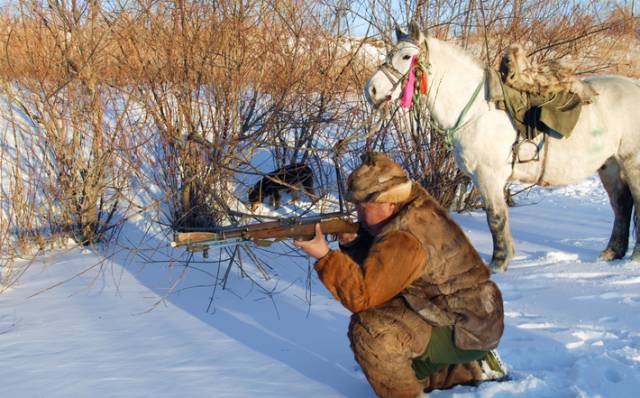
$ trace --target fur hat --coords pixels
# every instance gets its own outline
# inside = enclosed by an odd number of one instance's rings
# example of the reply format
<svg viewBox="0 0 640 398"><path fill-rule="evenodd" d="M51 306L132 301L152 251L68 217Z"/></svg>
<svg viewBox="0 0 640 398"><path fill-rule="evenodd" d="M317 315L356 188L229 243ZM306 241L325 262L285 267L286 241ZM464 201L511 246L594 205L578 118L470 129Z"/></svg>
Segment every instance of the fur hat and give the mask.
<svg viewBox="0 0 640 398"><path fill-rule="evenodd" d="M403 168L388 157L381 153L372 153L365 156L361 165L352 172L347 181L348 188L347 199L352 202L382 202L397 203L405 201L410 197L412 189L412 182L407 176Z"/></svg>

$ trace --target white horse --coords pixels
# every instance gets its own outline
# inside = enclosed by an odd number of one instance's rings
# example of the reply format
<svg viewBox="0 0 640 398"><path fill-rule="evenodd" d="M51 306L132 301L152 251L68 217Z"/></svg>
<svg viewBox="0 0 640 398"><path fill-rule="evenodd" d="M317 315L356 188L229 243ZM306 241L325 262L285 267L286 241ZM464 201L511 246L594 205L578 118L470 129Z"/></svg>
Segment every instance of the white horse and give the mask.
<svg viewBox="0 0 640 398"><path fill-rule="evenodd" d="M638 206L640 200L640 87L630 79L618 76L585 78L599 94L591 104L584 105L577 124L568 138L547 138L546 156L538 161L512 164L512 145L516 138L516 131L508 115L486 99L485 71L483 65L452 44L423 35L419 28L412 23L409 34L396 30L398 43L388 55L387 60L372 76L365 86L365 94L372 105L377 108L399 99L413 56L420 56L428 62L428 77L429 87L426 97L426 105L434 121L441 127L450 130L456 164L471 178L482 196L493 240L492 271L505 271L514 254L514 244L508 224L508 210L504 195L504 186L509 181L548 186L559 186L574 183L591 175L597 170L610 199L615 218L609 243L599 258L606 260L624 258L628 247L632 213L634 202L636 207L636 241L631 260L640 261L640 244L638 240ZM484 84L485 94L473 95Z"/></svg>

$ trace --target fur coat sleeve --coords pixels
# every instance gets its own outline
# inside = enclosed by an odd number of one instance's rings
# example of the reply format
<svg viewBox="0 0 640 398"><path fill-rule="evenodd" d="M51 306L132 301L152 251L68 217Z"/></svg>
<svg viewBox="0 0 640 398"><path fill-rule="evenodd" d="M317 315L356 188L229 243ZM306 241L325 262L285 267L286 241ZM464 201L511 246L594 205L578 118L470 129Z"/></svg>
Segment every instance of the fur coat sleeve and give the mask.
<svg viewBox="0 0 640 398"><path fill-rule="evenodd" d="M420 242L410 233L403 231L395 231L374 242L365 256L332 251L316 263L315 268L321 280L334 297L342 303L346 308L355 313L363 311L386 302L397 295L423 273L426 262L426 254ZM361 266L353 258L363 258Z"/></svg>

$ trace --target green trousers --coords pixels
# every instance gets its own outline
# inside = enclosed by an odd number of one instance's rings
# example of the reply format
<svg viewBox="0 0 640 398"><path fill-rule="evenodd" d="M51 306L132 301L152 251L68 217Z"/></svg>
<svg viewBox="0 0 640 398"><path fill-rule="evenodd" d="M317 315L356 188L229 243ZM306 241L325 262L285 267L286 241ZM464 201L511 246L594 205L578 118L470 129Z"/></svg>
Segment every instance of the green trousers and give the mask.
<svg viewBox="0 0 640 398"><path fill-rule="evenodd" d="M413 359L412 367L416 374L416 377L420 380L428 377L440 369L451 364L465 363L481 359L487 354L487 351L475 350L462 350L456 347L453 340L452 327L433 327L432 331L432 335L426 350L422 355Z"/></svg>

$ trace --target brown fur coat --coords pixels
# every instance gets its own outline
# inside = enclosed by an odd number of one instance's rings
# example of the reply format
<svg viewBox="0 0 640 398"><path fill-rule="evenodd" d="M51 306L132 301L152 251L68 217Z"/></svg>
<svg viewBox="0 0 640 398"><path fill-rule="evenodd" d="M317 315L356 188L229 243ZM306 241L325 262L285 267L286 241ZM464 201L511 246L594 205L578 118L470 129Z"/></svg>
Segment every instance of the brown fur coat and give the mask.
<svg viewBox="0 0 640 398"><path fill-rule="evenodd" d="M496 285L489 280L490 272L459 226L451 219L447 212L422 188L415 183L411 197L401 205L398 212L375 238L362 236L341 251L332 251L317 262L315 267L321 280L332 294L348 309L356 313L375 307L397 297L403 297L409 307L429 323L436 326L453 326L455 345L462 349L488 350L496 347L503 331L503 306L501 294Z"/></svg>
<svg viewBox="0 0 640 398"><path fill-rule="evenodd" d="M589 102L597 93L589 86L576 79L572 69L556 61L549 61L544 64L539 64L530 62L523 47L518 44L513 44L506 49L501 61L499 70L502 79L505 84L518 90L541 96L546 98L555 93L569 93L577 94L582 101Z"/></svg>

